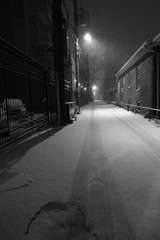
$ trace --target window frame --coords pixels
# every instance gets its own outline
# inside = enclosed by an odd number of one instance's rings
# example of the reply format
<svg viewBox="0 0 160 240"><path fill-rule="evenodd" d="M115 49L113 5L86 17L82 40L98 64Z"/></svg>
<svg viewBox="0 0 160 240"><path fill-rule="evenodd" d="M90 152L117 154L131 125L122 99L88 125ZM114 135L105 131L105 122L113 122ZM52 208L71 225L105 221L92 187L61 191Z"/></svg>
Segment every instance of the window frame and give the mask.
<svg viewBox="0 0 160 240"><path fill-rule="evenodd" d="M140 89L140 66L137 66L136 69L136 91L139 91Z"/></svg>
<svg viewBox="0 0 160 240"><path fill-rule="evenodd" d="M131 86L131 72L129 72L128 75L128 88L132 87Z"/></svg>

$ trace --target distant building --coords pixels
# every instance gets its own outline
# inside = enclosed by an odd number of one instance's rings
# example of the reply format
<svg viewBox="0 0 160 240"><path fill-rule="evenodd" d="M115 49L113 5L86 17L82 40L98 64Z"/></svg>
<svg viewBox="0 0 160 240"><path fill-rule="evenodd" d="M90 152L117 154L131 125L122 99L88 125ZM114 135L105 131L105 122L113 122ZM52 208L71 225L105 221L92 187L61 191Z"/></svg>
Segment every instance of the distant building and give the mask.
<svg viewBox="0 0 160 240"><path fill-rule="evenodd" d="M159 57L160 49L160 33L154 39L144 42L140 47L126 63L122 67L116 74L116 79L118 84L118 88L117 101L119 103L140 105L142 106L160 109L160 85L159 81L160 81L159 77L160 67Z"/></svg>

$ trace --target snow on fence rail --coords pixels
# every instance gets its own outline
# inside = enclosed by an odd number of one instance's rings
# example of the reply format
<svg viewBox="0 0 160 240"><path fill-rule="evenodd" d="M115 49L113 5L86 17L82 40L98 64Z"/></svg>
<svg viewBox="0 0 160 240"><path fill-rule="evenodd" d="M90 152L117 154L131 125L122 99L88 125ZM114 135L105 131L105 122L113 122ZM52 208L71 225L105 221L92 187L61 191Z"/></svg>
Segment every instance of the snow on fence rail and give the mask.
<svg viewBox="0 0 160 240"><path fill-rule="evenodd" d="M130 110L136 114L139 113L144 115L144 117L150 119L148 120L155 119L160 119L160 109L159 109L148 107L143 106L139 105L124 103L118 103L117 105L121 107L123 107L127 109L129 112ZM143 111L144 110L146 111Z"/></svg>

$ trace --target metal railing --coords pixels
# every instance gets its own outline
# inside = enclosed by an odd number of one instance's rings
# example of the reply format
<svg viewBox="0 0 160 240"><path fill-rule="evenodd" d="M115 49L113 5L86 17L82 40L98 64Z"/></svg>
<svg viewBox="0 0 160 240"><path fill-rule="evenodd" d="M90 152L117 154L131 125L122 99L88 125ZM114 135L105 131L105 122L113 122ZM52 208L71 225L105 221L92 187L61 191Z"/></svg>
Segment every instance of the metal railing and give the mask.
<svg viewBox="0 0 160 240"><path fill-rule="evenodd" d="M0 148L13 141L47 124L47 122L54 122L56 119L56 87L54 73L50 71L45 67L34 60L9 44L2 39L0 39Z"/></svg>
<svg viewBox="0 0 160 240"><path fill-rule="evenodd" d="M117 103L118 106L123 107L127 110L130 111L134 112L135 114L140 113L138 114L143 114L144 116L145 117L149 119L149 121L152 119L160 119L160 109L153 108L149 107L141 106L142 105L137 105L125 103Z"/></svg>

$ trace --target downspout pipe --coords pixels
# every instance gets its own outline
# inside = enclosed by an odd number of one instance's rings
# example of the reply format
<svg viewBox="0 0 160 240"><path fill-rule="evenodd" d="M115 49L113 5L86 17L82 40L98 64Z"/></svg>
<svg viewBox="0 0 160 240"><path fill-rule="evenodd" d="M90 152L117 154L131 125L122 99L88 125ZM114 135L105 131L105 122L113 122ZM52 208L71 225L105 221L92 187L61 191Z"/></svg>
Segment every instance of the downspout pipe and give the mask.
<svg viewBox="0 0 160 240"><path fill-rule="evenodd" d="M159 89L160 85L159 80L160 73L159 66L159 61L160 63L159 59L160 61L159 52L157 52L157 109L159 109L160 107L159 94L160 96ZM157 110L157 119L158 117L159 112Z"/></svg>
<svg viewBox="0 0 160 240"><path fill-rule="evenodd" d="M159 51L154 50L147 48L149 47L153 47L154 44L160 40L160 35L159 38L151 40L146 41L143 45L143 49L149 52L156 53L157 61L156 60L157 66L157 77L156 75L157 81L157 104L156 108L159 109L160 107L160 100L159 102L160 93L159 89L160 85L159 81L160 73L159 65L160 61ZM157 118L159 117L159 113L157 110Z"/></svg>

